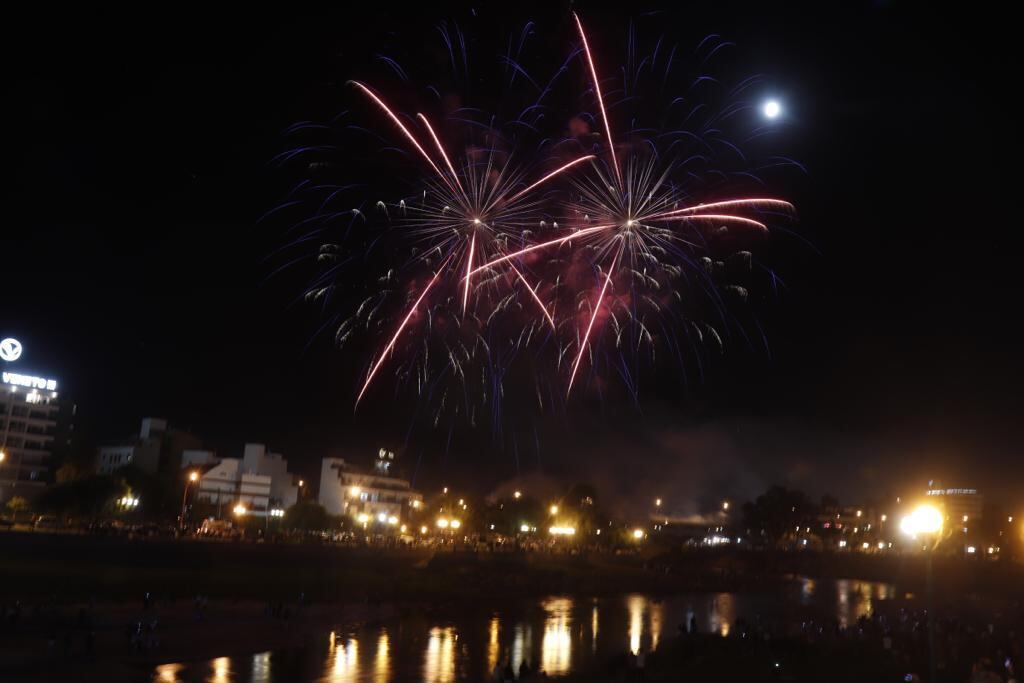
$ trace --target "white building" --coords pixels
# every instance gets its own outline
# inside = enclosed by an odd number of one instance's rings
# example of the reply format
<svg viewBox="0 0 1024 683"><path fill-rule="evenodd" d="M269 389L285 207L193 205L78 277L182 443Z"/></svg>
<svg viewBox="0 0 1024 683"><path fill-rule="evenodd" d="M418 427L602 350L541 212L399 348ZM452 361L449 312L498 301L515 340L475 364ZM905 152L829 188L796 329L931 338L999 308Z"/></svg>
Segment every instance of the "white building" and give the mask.
<svg viewBox="0 0 1024 683"><path fill-rule="evenodd" d="M202 466L206 470L201 472L196 495L196 499L214 504L221 508L220 517L226 509L230 510L239 504L245 505L249 513L261 516L266 514L269 509L293 506L298 498L297 478L287 471L287 462L282 455L268 452L264 444L245 444L242 458L227 458L219 459L210 451L186 451L182 457L183 464L189 467Z"/></svg>
<svg viewBox="0 0 1024 683"><path fill-rule="evenodd" d="M22 357L22 344L13 338L0 339L0 438L0 503L16 496L31 498L38 494L52 478L50 470L53 452L68 445L73 428L73 420L76 410L75 405L58 399L57 380L28 374L19 361Z"/></svg>
<svg viewBox="0 0 1024 683"><path fill-rule="evenodd" d="M389 476L388 472L393 455L378 459L378 465L372 472L358 469L337 458L324 458L322 464L318 501L329 513L335 515L345 515L358 519L363 514L367 520L386 521L393 517L403 521L409 520L409 508L419 508L422 504L422 495L411 488L410 481Z"/></svg>

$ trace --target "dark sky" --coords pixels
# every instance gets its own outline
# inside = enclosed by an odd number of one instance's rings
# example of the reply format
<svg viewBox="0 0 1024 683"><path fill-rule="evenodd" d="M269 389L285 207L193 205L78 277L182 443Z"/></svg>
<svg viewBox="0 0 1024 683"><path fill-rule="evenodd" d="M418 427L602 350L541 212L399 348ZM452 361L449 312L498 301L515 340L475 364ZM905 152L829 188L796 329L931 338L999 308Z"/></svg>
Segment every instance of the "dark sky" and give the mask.
<svg viewBox="0 0 1024 683"><path fill-rule="evenodd" d="M982 489L1018 507L1024 504L1019 389L1022 379L1018 220L1009 214L1017 127L1009 26L961 7L951 10L902 2L696 3L664 14L663 33L685 45L716 32L737 43L741 61L783 96L789 116L779 142L808 172L786 176L777 191L799 206L798 233L815 248L790 239L772 247L772 264L789 286L763 316L771 351L735 349L681 400L655 397L638 409L588 403L538 424L537 435L493 450L479 434L445 452L444 438L418 432L404 445L409 417L381 402L351 411L359 365L315 334L319 323L294 279L270 277L283 226L256 221L283 197L289 186L269 161L287 146L282 130L298 120L327 118L352 104L345 80L358 76L384 34L426 44L439 20L456 19L467 34L502 35L532 18L550 46L574 41L568 5L545 3L535 12L520 2L511 16L495 5L421 9L416 17L399 10L338 9L323 15L266 12L32 16L17 22L18 58L7 62L9 193L0 241L5 295L0 296L0 334L19 337L27 347L23 367L58 377L79 405L86 441L123 436L145 415L162 415L203 435L226 455L235 454L244 440L267 442L311 476L323 455L365 458L380 444L398 448L422 484L476 480L482 490L518 472L596 481L626 497L658 487L675 492L680 511L691 511L723 495L745 496L776 481L858 500L920 486L928 477ZM646 9L623 2L614 10L581 3L596 43L620 53L628 20Z"/></svg>

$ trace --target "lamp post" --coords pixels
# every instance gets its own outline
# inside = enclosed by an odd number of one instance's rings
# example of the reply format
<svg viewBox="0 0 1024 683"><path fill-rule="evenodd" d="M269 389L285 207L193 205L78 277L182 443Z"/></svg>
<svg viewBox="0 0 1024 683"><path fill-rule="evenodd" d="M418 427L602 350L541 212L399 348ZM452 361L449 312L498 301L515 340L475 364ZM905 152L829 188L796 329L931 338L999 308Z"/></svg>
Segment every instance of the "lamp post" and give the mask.
<svg viewBox="0 0 1024 683"><path fill-rule="evenodd" d="M929 655L929 682L935 683L937 674L935 643L933 558L935 550L942 539L943 521L943 515L937 508L931 505L923 504L914 509L912 513L903 518L900 525L901 531L915 540L920 536L924 537L928 542L925 547L926 573L927 626Z"/></svg>
<svg viewBox="0 0 1024 683"><path fill-rule="evenodd" d="M183 531L185 527L185 522L186 504L188 491L191 484L197 481L199 476L197 471L190 472L186 482L183 495L180 519L180 527Z"/></svg>

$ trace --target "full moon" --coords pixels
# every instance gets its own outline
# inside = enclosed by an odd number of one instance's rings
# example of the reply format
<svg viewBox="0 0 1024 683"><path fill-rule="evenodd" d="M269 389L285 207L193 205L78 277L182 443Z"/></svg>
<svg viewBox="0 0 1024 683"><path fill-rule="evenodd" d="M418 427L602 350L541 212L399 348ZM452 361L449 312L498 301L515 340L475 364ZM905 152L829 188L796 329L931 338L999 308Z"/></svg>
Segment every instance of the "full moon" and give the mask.
<svg viewBox="0 0 1024 683"><path fill-rule="evenodd" d="M777 100L772 99L767 101L763 104L762 111L764 116L769 119L775 119L781 114L781 106Z"/></svg>

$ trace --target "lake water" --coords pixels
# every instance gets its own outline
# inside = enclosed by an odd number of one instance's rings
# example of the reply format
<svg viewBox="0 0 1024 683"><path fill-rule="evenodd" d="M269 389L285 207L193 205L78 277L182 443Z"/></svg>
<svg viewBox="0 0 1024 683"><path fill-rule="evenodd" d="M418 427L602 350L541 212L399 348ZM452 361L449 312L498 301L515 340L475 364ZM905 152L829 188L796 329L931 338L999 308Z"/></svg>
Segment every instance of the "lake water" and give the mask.
<svg viewBox="0 0 1024 683"><path fill-rule="evenodd" d="M496 664L510 659L517 672L521 661L536 662L551 676L586 670L641 647L649 651L676 635L693 614L700 631L727 635L738 619L798 620L805 616L837 620L844 626L871 612L875 602L897 596L892 584L849 580L815 580L801 577L784 590L768 594L700 593L658 597L633 594L610 598L553 597L494 607L462 608L447 616L417 616L338 628L302 649L265 652L241 657L221 657L208 662L163 664L155 668L152 680L167 683L265 683L289 681L337 683L415 681L442 683L485 680Z"/></svg>

